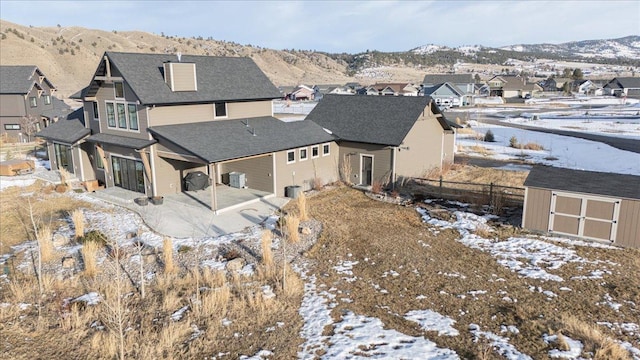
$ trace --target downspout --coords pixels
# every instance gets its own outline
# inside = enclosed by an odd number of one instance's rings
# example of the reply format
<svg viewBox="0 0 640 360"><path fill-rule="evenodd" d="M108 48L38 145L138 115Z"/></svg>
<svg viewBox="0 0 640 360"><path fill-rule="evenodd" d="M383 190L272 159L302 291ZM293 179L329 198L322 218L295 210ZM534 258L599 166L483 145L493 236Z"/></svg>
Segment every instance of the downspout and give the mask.
<svg viewBox="0 0 640 360"><path fill-rule="evenodd" d="M392 175L391 173L392 179L392 190L395 190L395 185L397 178L396 170L397 154L398 147L392 147L393 154L392 155Z"/></svg>

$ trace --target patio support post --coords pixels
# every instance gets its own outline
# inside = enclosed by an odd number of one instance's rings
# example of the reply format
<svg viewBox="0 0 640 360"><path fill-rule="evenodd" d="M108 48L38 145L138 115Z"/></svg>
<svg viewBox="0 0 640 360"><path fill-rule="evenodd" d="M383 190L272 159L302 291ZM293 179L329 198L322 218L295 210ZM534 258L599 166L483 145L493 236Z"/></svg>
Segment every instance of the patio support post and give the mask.
<svg viewBox="0 0 640 360"><path fill-rule="evenodd" d="M215 212L217 212L217 204L216 183L216 177L215 164L210 162L209 167L209 178L211 182L211 210Z"/></svg>

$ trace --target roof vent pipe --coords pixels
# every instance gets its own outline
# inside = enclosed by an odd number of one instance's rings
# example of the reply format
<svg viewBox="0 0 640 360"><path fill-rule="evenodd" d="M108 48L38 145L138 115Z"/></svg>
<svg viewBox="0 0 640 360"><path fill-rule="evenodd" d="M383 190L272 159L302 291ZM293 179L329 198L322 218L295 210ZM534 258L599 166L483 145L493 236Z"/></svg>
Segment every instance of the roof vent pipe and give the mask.
<svg viewBox="0 0 640 360"><path fill-rule="evenodd" d="M182 56L181 52L177 52L176 54L178 59L178 62L181 62L181 54Z"/></svg>

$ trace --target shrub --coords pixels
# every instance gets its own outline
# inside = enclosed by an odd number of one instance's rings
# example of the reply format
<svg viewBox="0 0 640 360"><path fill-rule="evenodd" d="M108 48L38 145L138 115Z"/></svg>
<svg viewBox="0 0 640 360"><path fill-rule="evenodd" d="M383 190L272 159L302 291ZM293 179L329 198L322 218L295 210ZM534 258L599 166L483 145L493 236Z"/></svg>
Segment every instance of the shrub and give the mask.
<svg viewBox="0 0 640 360"><path fill-rule="evenodd" d="M375 194L379 194L382 193L383 189L383 185L381 181L377 180L374 180L372 183L371 188L371 192Z"/></svg>
<svg viewBox="0 0 640 360"><path fill-rule="evenodd" d="M312 188L312 189L318 191L322 189L324 185L323 182L323 181L320 177L316 177L313 179Z"/></svg>
<svg viewBox="0 0 640 360"><path fill-rule="evenodd" d="M78 242L82 244L93 243L98 244L101 246L106 247L107 243L107 237L101 232L97 230L91 230L85 234L81 237L77 239Z"/></svg>
<svg viewBox="0 0 640 360"><path fill-rule="evenodd" d="M85 226L85 220L83 212L79 209L76 209L71 212L71 218L74 226L75 232L75 238L76 240L84 236Z"/></svg>
<svg viewBox="0 0 640 360"><path fill-rule="evenodd" d="M163 256L164 270L165 274L171 274L175 273L176 268L173 259L173 247L171 239L165 237L163 240Z"/></svg>
<svg viewBox="0 0 640 360"><path fill-rule="evenodd" d="M101 246L98 242L85 242L81 250L84 266L84 275L88 277L94 277L97 273L97 253Z"/></svg>
<svg viewBox="0 0 640 360"><path fill-rule="evenodd" d="M529 142L523 146L524 149L531 150L544 150L544 147L541 145L537 143L533 142Z"/></svg>
<svg viewBox="0 0 640 360"><path fill-rule="evenodd" d="M516 137L517 136L512 136L509 141L509 143L510 147L514 148L518 148L519 145L518 140Z"/></svg>
<svg viewBox="0 0 640 360"><path fill-rule="evenodd" d="M53 255L53 248L52 233L51 228L47 227L43 227L38 230L37 239L41 257L42 261L45 262L49 261Z"/></svg>
<svg viewBox="0 0 640 360"><path fill-rule="evenodd" d="M298 230L300 221L298 217L294 215L287 215L284 220L285 222L286 227L286 231L288 235L289 240L293 243L298 243L300 239L299 236Z"/></svg>
<svg viewBox="0 0 640 360"><path fill-rule="evenodd" d="M300 194L296 201L299 213L299 217L300 221L307 221L309 218L307 210L307 206L306 197L304 193L305 192L300 192Z"/></svg>
<svg viewBox="0 0 640 360"><path fill-rule="evenodd" d="M490 130L488 130L485 135L484 137L484 141L487 142L495 142L495 137L492 131Z"/></svg>
<svg viewBox="0 0 640 360"><path fill-rule="evenodd" d="M272 247L272 236L271 231L265 229L262 233L261 241L262 253L262 261L265 266L269 267L273 266L273 255L271 247Z"/></svg>

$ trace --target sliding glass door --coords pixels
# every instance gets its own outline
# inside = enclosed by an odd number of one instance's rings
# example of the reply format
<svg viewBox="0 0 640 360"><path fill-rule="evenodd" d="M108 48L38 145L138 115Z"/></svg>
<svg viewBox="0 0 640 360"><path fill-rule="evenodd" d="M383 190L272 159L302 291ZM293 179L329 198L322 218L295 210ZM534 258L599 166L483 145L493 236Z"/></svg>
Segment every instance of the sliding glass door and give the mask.
<svg viewBox="0 0 640 360"><path fill-rule="evenodd" d="M114 181L114 185L125 189L141 193L145 193L144 172L143 165L141 161L111 156Z"/></svg>
<svg viewBox="0 0 640 360"><path fill-rule="evenodd" d="M69 173L73 174L74 172L72 157L71 147L70 146L54 143L54 148L55 156L58 168L59 169L66 169Z"/></svg>

